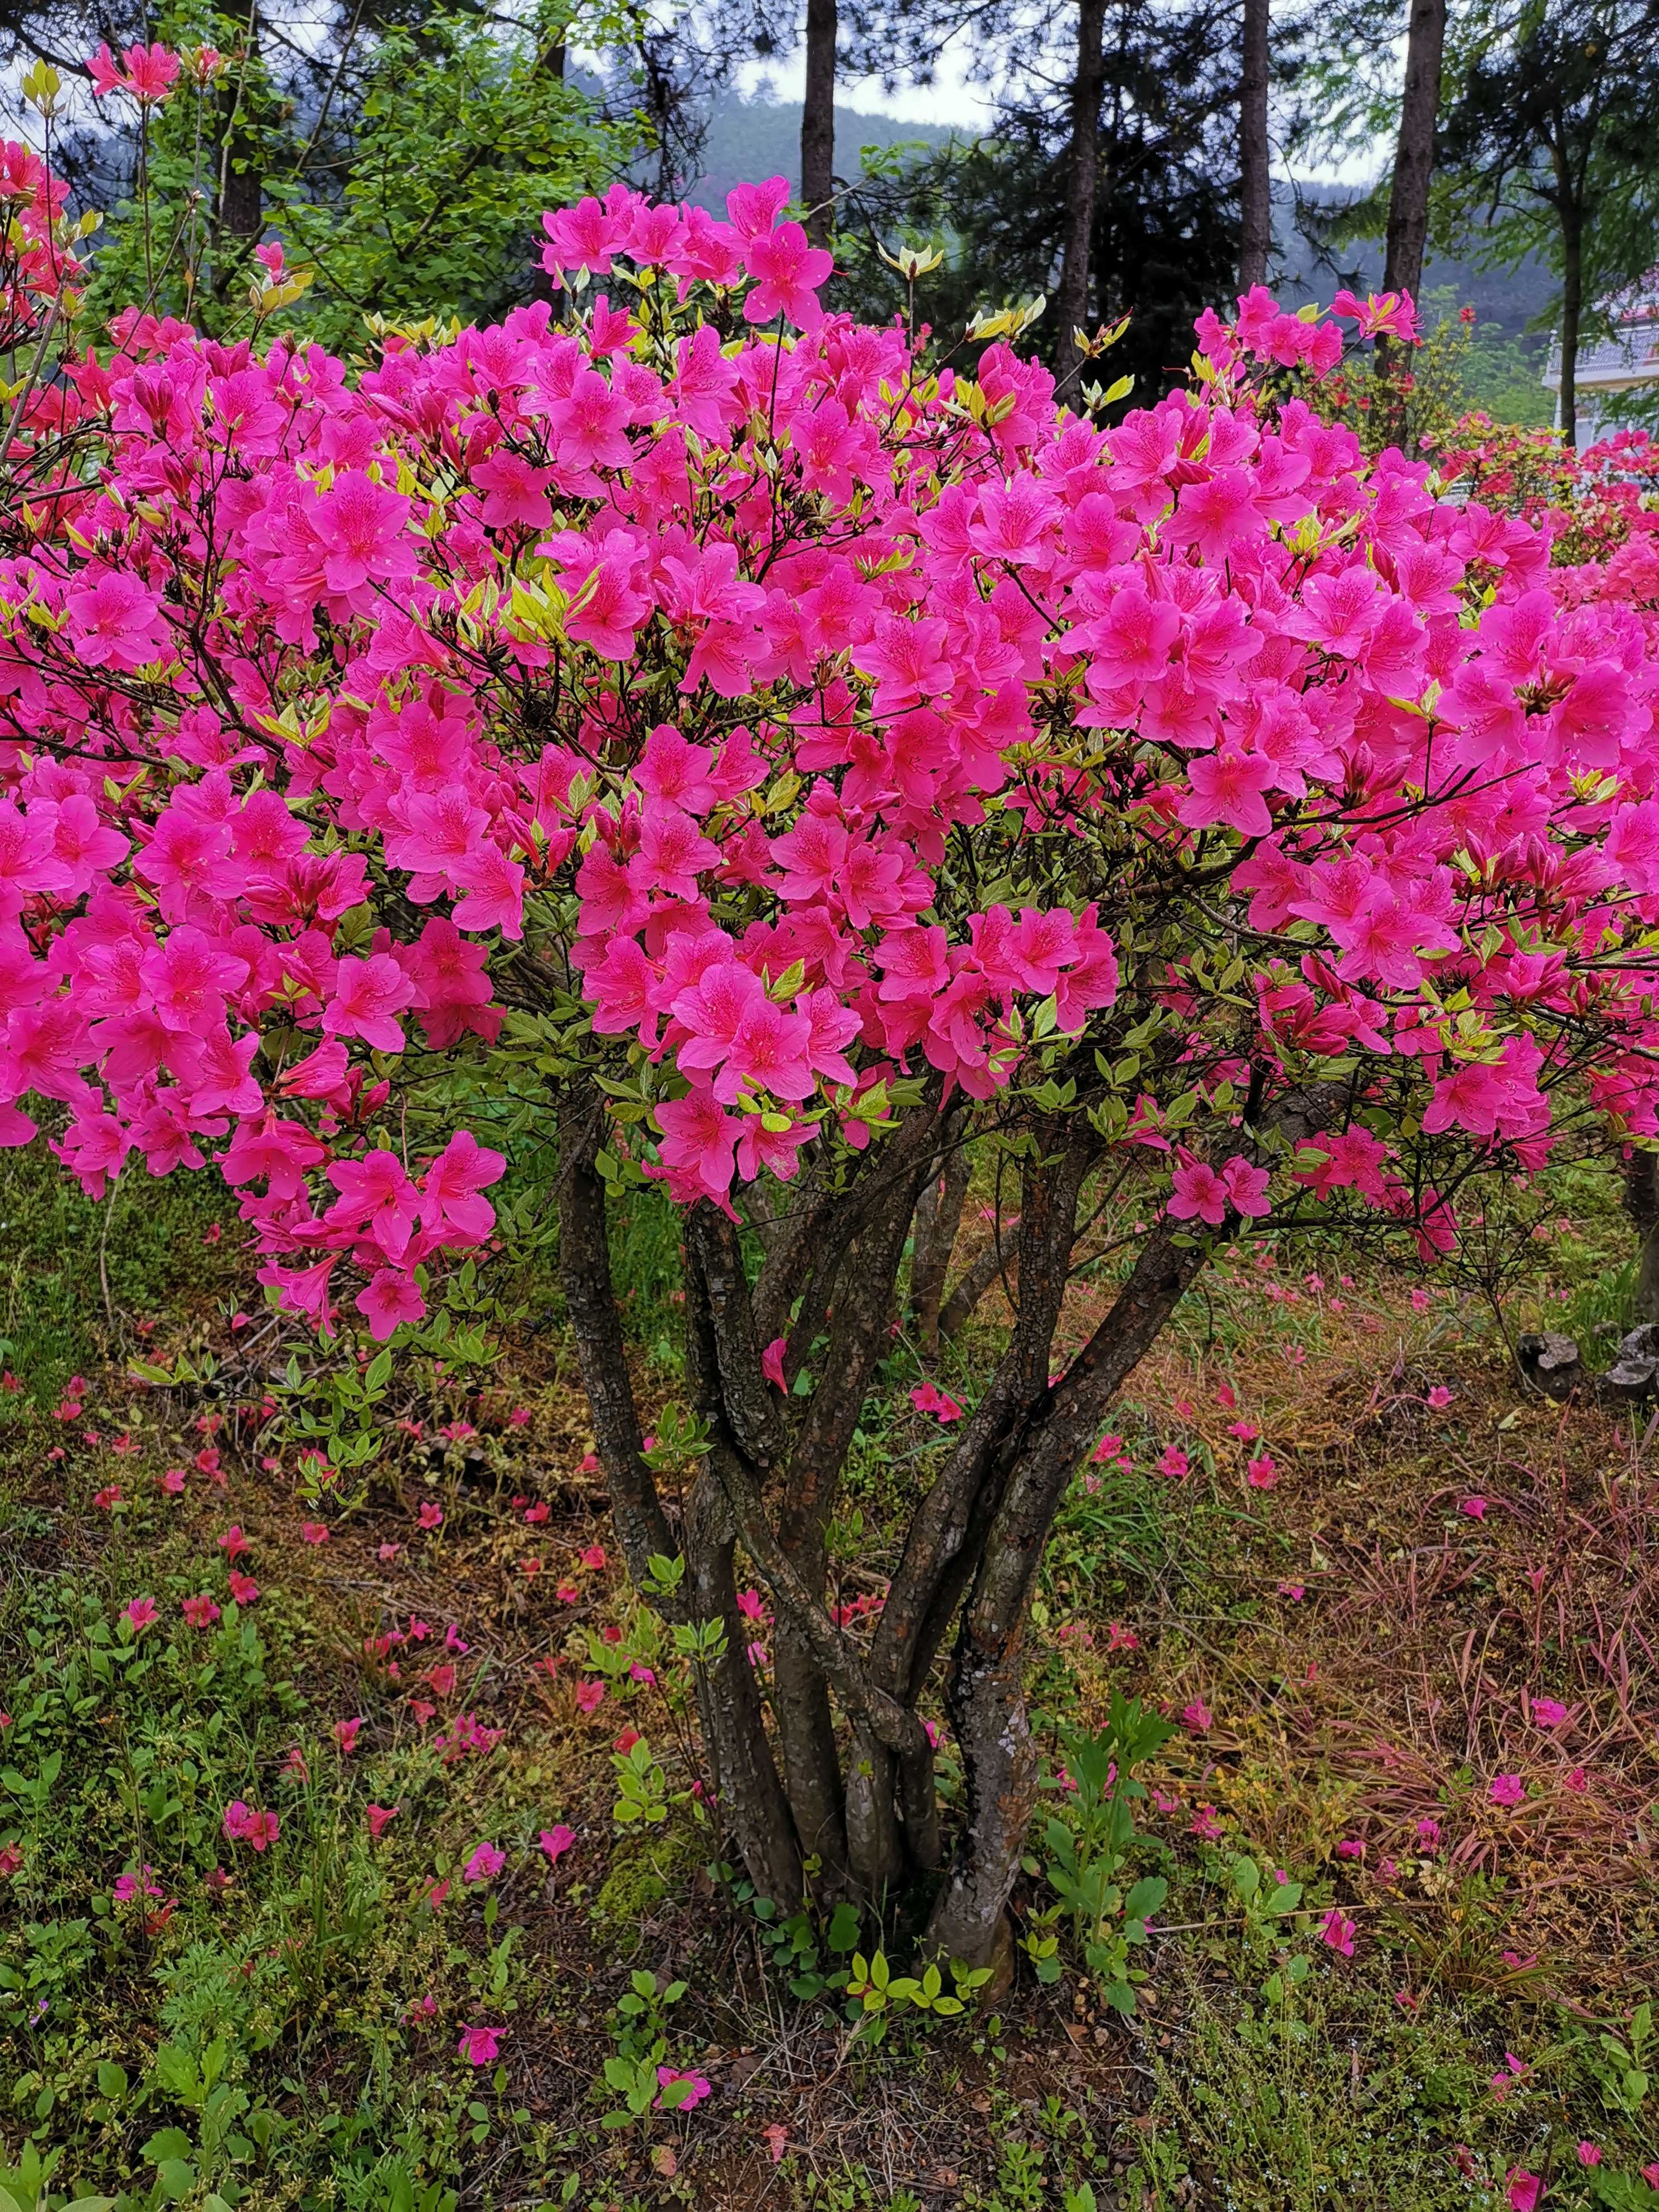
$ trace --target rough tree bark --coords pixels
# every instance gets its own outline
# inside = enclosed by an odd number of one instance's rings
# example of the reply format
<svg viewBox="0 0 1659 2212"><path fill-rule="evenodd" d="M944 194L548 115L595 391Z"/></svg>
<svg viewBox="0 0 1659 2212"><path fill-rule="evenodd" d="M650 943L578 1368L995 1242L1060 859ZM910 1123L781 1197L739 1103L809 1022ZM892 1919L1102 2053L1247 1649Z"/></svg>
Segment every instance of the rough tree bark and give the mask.
<svg viewBox="0 0 1659 2212"><path fill-rule="evenodd" d="M1268 129L1269 41L1269 0L1244 0L1240 117L1241 240L1239 282L1241 294L1266 283L1272 246L1272 220Z"/></svg>
<svg viewBox="0 0 1659 2212"><path fill-rule="evenodd" d="M214 288L222 297L242 277L244 252L259 240L263 231L263 179L260 149L257 135L248 128L246 112L246 91L239 76L228 80L220 94L221 138L218 151L218 173L210 225Z"/></svg>
<svg viewBox="0 0 1659 2212"><path fill-rule="evenodd" d="M813 245L827 248L830 241L834 200L835 97L838 23L837 0L807 0L805 37L805 72L801 128L801 198L807 211L805 227Z"/></svg>
<svg viewBox="0 0 1659 2212"><path fill-rule="evenodd" d="M687 1607L695 1619L724 1622L727 1644L722 1659L698 1673L698 1700L711 1784L758 1887L781 1901L797 1902L804 1891L801 1857L794 1825L768 1742L758 1686L746 1655L747 1636L736 1601L735 1531L726 1496L712 1469L699 1473L678 1529L665 1510L647 1462L610 1267L604 1187L595 1164L603 1122L598 1091L583 1088L567 1097L561 1114L558 1198L561 1279L610 1497L613 1524L635 1586L650 1578L652 1557L686 1558ZM713 1351L694 1321L688 1329L688 1348L702 1398L712 1392Z"/></svg>
<svg viewBox="0 0 1659 2212"><path fill-rule="evenodd" d="M917 1206L910 1283L910 1298L919 1346L924 1360L934 1360L939 1349L942 1308L951 1256L955 1248L969 1178L970 1164L966 1147L959 1139L959 1121L956 1140L948 1143L939 1176L930 1179Z"/></svg>
<svg viewBox="0 0 1659 2212"><path fill-rule="evenodd" d="M1434 137L1439 106L1448 0L1412 0L1404 87L1386 233L1385 289L1419 295L1427 235L1430 187L1433 166Z"/></svg>
<svg viewBox="0 0 1659 2212"><path fill-rule="evenodd" d="M1635 1297L1635 1316L1639 1322L1659 1321L1659 1154L1633 1151L1625 1164L1624 1206L1638 1236L1638 1271Z"/></svg>
<svg viewBox="0 0 1659 2212"><path fill-rule="evenodd" d="M1090 310L1092 236L1099 157L1099 119L1103 77L1103 33L1106 0L1079 0L1077 62L1072 90L1063 256L1057 307L1061 369L1058 382L1062 392L1079 374L1081 358L1073 344L1073 330L1087 327Z"/></svg>
<svg viewBox="0 0 1659 2212"><path fill-rule="evenodd" d="M1008 1234L1018 1225L1017 1220L994 1228L991 1237L969 1262L947 1296L940 1315L940 1334L943 1340L952 1340L960 1331L994 1281L1004 1280L1011 1297L1018 1291L1018 1247L1007 1241Z"/></svg>

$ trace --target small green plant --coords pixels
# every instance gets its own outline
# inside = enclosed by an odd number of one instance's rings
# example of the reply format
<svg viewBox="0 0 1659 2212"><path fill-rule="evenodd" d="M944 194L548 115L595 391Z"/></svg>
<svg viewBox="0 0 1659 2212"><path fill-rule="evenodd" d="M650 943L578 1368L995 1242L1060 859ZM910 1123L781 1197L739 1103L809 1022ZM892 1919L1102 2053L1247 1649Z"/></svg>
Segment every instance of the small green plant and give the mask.
<svg viewBox="0 0 1659 2212"><path fill-rule="evenodd" d="M1653 2005L1645 2000L1636 2007L1622 2035L1604 2026L1594 2037L1576 2025L1573 2037L1585 2066L1595 2079L1610 2109L1633 2117L1646 2100L1650 2084L1650 2061L1654 2041Z"/></svg>
<svg viewBox="0 0 1659 2212"><path fill-rule="evenodd" d="M619 1826L659 1825L668 1818L669 1801L665 1776L645 1738L640 1736L624 1751L611 1753L617 1796L612 1813Z"/></svg>
<svg viewBox="0 0 1659 2212"><path fill-rule="evenodd" d="M1059 1793L1057 1808L1043 1826L1048 1859L1042 1869L1058 1902L1035 1917L1024 1942L1040 1982L1053 1983L1062 1972L1057 1925L1069 1920L1073 1947L1109 2005L1127 2015L1135 2009L1134 1982L1145 1978L1132 1966L1132 1954L1146 1942L1146 1921L1164 1904L1169 1887L1163 1876L1147 1875L1126 1887L1121 1878L1135 1843L1133 1805L1146 1793L1133 1771L1175 1733L1171 1726L1114 1688L1107 1725L1096 1734L1062 1730L1060 1743L1065 1762L1061 1775L1045 1778L1045 1787Z"/></svg>
<svg viewBox="0 0 1659 2212"><path fill-rule="evenodd" d="M952 1986L948 1990L938 1964L928 1964L919 1976L893 1975L884 1951L878 1948L868 1956L855 1951L845 1987L848 2016L857 2027L857 2040L877 2045L884 2039L891 2018L903 2011L945 2018L959 2016L966 2011L975 1992L990 1979L991 1969L971 1969L953 1960L947 1964Z"/></svg>
<svg viewBox="0 0 1659 2212"><path fill-rule="evenodd" d="M1243 1928L1246 1942L1255 1952L1266 1952L1281 1936L1285 1920L1297 1910L1304 1894L1302 1884L1279 1879L1277 1875L1268 1883L1255 1859L1245 1855L1234 1861L1231 1871L1231 1884L1243 1907Z"/></svg>
<svg viewBox="0 0 1659 2212"><path fill-rule="evenodd" d="M696 2096L697 2077L667 2069L668 2013L686 1993L687 1984L676 1979L659 1988L655 1974L637 1969L630 1975L630 1987L618 2001L611 2032L617 2051L605 2063L595 2093L617 2100L602 2116L601 2126L612 2130L633 2125L655 2108L674 2110Z"/></svg>
<svg viewBox="0 0 1659 2212"><path fill-rule="evenodd" d="M844 1962L857 1950L862 1919L858 1907L843 1900L823 1922L805 1910L780 1919L775 1901L758 1895L751 1881L738 1878L732 1866L723 1863L709 1869L710 1876L724 1884L733 1908L745 1909L755 1917L757 1935L775 1971L784 1978L792 1994L801 2002L811 2002L827 1994L838 1995L847 1988L849 1969Z"/></svg>

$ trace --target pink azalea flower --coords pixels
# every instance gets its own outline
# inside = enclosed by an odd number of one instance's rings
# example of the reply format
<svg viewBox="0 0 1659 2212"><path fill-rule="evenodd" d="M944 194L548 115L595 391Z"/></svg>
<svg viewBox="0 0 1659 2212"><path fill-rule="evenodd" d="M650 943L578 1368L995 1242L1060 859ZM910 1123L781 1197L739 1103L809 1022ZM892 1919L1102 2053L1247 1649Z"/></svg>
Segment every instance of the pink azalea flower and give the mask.
<svg viewBox="0 0 1659 2212"><path fill-rule="evenodd" d="M1483 1496L1473 1495L1462 1500L1461 1510L1467 1516L1479 1521L1484 1519L1487 1508L1487 1501Z"/></svg>
<svg viewBox="0 0 1659 2212"><path fill-rule="evenodd" d="M338 1720L333 1724L332 1732L333 1739L343 1755L349 1755L355 1752L359 1734L363 1723L362 1716Z"/></svg>
<svg viewBox="0 0 1659 2212"><path fill-rule="evenodd" d="M1540 2178L1523 2169L1515 2169L1509 2176L1507 2186L1507 2201L1511 2212L1534 2212L1540 2201L1543 2185Z"/></svg>
<svg viewBox="0 0 1659 2212"><path fill-rule="evenodd" d="M1559 1701L1546 1698L1534 1698L1529 1700L1531 1715L1534 1725L1541 1729L1553 1730L1561 1726L1569 1717L1569 1708Z"/></svg>
<svg viewBox="0 0 1659 2212"><path fill-rule="evenodd" d="M121 55L121 66L118 66L106 42L88 64L95 97L119 89L128 91L143 105L158 104L169 97L179 72L179 55L158 43L147 47L134 44Z"/></svg>
<svg viewBox="0 0 1659 2212"><path fill-rule="evenodd" d="M199 1629L206 1628L221 1617L221 1609L208 1594L201 1594L186 1598L181 1601L181 1612L188 1625Z"/></svg>
<svg viewBox="0 0 1659 2212"><path fill-rule="evenodd" d="M378 1840L389 1823L397 1817L401 1809L398 1806L383 1807L372 1802L366 1808L365 1817L372 1838Z"/></svg>
<svg viewBox="0 0 1659 2212"><path fill-rule="evenodd" d="M605 1684L596 1678L580 1680L575 1686L574 1697L577 1707L583 1714L590 1716L597 1711L605 1694Z"/></svg>
<svg viewBox="0 0 1659 2212"><path fill-rule="evenodd" d="M259 1598L259 1587L253 1579L233 1569L228 1577L229 1595L239 1607L251 1605Z"/></svg>
<svg viewBox="0 0 1659 2212"><path fill-rule="evenodd" d="M123 1611L122 1616L136 1636L159 1618L159 1608L151 1598L146 1596L131 1600Z"/></svg>
<svg viewBox="0 0 1659 2212"><path fill-rule="evenodd" d="M1251 1459L1248 1463L1247 1480L1250 1486L1266 1490L1273 1488L1278 1478L1277 1464L1270 1455L1264 1454Z"/></svg>
<svg viewBox="0 0 1659 2212"><path fill-rule="evenodd" d="M1322 1939L1326 1945L1346 1958L1354 1955L1356 1929L1355 1922L1334 1906L1327 1915L1321 1929Z"/></svg>
<svg viewBox="0 0 1659 2212"><path fill-rule="evenodd" d="M788 222L750 239L744 252L744 266L758 281L744 302L744 313L752 323L768 323L781 316L807 331L815 331L823 320L823 309L816 293L833 270L832 255L810 245L800 224Z"/></svg>
<svg viewBox="0 0 1659 2212"><path fill-rule="evenodd" d="M1191 1730L1196 1733L1206 1732L1212 1725L1213 1715L1202 1698L1194 1700L1182 1709L1181 1717L1184 1724Z"/></svg>
<svg viewBox="0 0 1659 2212"><path fill-rule="evenodd" d="M419 1527L424 1530L434 1530L443 1524L444 1516L441 1509L435 1501L428 1500L422 1503L419 1508L417 1518Z"/></svg>
<svg viewBox="0 0 1659 2212"><path fill-rule="evenodd" d="M221 1825L227 1840L245 1842L257 1853L262 1853L277 1839L280 1825L278 1816L273 1812L257 1811L238 1798L226 1808Z"/></svg>
<svg viewBox="0 0 1659 2212"><path fill-rule="evenodd" d="M491 2027L464 2025L458 2045L458 2055L476 2069L492 2063L498 2058L501 2039L507 2031Z"/></svg>
<svg viewBox="0 0 1659 2212"><path fill-rule="evenodd" d="M550 1830L541 1831L538 1845L551 1864L556 1864L562 1855L574 1847L576 1841L575 1831L560 1822Z"/></svg>
<svg viewBox="0 0 1659 2212"><path fill-rule="evenodd" d="M497 1847L486 1842L479 1844L469 1858L464 1869L463 1879L466 1884L474 1885L494 1880L501 1872L505 1863L505 1853Z"/></svg>
<svg viewBox="0 0 1659 2212"><path fill-rule="evenodd" d="M910 1402L916 1410L934 1415L943 1425L951 1423L962 1418L963 1407L953 1398L943 1393L929 1381L912 1389L909 1394Z"/></svg>
<svg viewBox="0 0 1659 2212"><path fill-rule="evenodd" d="M1453 1394L1448 1386L1437 1385L1431 1389L1426 1395L1425 1402L1430 1408L1441 1411L1451 1402Z"/></svg>
<svg viewBox="0 0 1659 2212"><path fill-rule="evenodd" d="M607 1565L607 1556L604 1547L596 1543L586 1548L580 1554L580 1564L584 1569L592 1571L602 1571Z"/></svg>
<svg viewBox="0 0 1659 2212"><path fill-rule="evenodd" d="M656 2071L659 2089L658 2104L666 2109L690 2110L711 2094L711 2084L701 2073L672 2069L660 2064ZM673 2091L672 2097L665 2093Z"/></svg>
<svg viewBox="0 0 1659 2212"><path fill-rule="evenodd" d="M328 1542L331 1532L327 1524L308 1522L301 1522L300 1533L302 1540L309 1545L316 1546Z"/></svg>
<svg viewBox="0 0 1659 2212"><path fill-rule="evenodd" d="M1189 1473L1191 1462L1187 1453L1178 1446L1172 1444L1166 1447L1157 1463L1158 1473L1175 1480L1184 1480Z"/></svg>
<svg viewBox="0 0 1659 2212"><path fill-rule="evenodd" d="M1599 2147L1591 2141L1581 2139L1577 2147L1577 2156L1581 2167L1589 2168L1598 2166L1602 2163L1603 2154Z"/></svg>
<svg viewBox="0 0 1659 2212"><path fill-rule="evenodd" d="M1509 1809L1525 1802L1526 1794L1525 1785L1521 1777L1512 1773L1501 1773L1492 1778L1489 1785L1489 1796L1494 1804Z"/></svg>

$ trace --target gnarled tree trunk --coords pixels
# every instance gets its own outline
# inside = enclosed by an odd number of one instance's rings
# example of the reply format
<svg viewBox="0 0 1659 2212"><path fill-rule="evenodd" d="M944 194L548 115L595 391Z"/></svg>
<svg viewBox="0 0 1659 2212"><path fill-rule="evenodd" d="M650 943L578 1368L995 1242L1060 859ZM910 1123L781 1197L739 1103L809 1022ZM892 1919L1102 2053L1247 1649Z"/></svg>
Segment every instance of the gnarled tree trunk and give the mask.
<svg viewBox="0 0 1659 2212"><path fill-rule="evenodd" d="M854 1435L892 1342L905 1248L915 1220L942 1243L949 1194L959 1216L964 1109L942 1111L936 1079L886 1137L852 1158L804 1154L801 1176L747 1227L705 1199L686 1214L686 1370L705 1445L682 1513L665 1505L647 1462L610 1275L598 1155L603 1102L596 1091L572 1091L562 1110L559 1190L562 1276L622 1548L636 1583L650 1577L653 1555L685 1557L678 1616L722 1626L724 1650L700 1672L698 1703L720 1812L759 1890L792 1910L806 1891L881 1905L898 1882L938 1877L946 1852L930 1740L919 1710L955 1629L945 1696L965 1771L966 1806L933 1908L930 1942L939 1952L981 1966L1007 1949L1005 1915L1031 1815L1037 1768L1024 1696L1026 1632L1045 1545L1068 1481L1118 1392L1205 1263L1208 1245L1166 1224L1150 1234L1118 1298L1057 1382L1049 1376L1085 1188L1106 1150L1088 1116L1032 1117L1020 1137L1020 1216L1000 1233L1017 1241L1018 1305L1006 1346L915 1507L874 1634L861 1644L832 1606L826 1540ZM774 1680L763 1696L736 1601L738 1581L752 1571L772 1601ZM1280 1107L1275 1118L1291 1139L1340 1109L1335 1088ZM781 1338L786 1384L811 1361L813 1387L804 1399L781 1394L766 1376L768 1346ZM744 1237L763 1247L757 1275Z"/></svg>

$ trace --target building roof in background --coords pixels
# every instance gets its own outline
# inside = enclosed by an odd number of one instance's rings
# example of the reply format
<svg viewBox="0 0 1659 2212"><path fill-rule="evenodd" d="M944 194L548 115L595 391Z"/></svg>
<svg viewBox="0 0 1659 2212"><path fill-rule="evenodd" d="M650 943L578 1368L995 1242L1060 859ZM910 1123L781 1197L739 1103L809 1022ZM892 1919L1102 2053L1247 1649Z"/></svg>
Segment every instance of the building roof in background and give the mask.
<svg viewBox="0 0 1659 2212"><path fill-rule="evenodd" d="M1576 385L1579 392L1624 390L1659 380L1659 286L1651 276L1640 287L1616 304L1619 317L1613 335L1581 344L1576 368ZM1560 356L1558 331L1542 380L1547 389L1559 392Z"/></svg>

